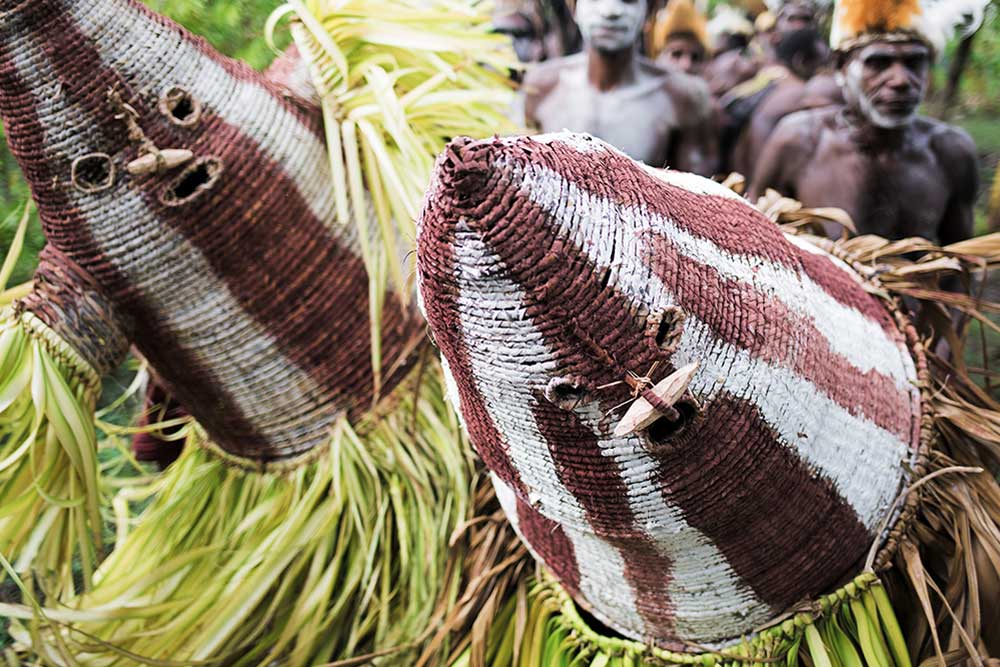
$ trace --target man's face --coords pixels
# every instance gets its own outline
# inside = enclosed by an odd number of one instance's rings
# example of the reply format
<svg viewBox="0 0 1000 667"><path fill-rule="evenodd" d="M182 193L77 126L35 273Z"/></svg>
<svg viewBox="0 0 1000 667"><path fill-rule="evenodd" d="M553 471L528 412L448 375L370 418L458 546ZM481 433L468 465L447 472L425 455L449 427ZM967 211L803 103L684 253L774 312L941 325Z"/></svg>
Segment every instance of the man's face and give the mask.
<svg viewBox="0 0 1000 667"><path fill-rule="evenodd" d="M668 39L658 59L659 63L676 70L693 75L700 75L704 66L706 58L705 50L695 37L688 35L674 35Z"/></svg>
<svg viewBox="0 0 1000 667"><path fill-rule="evenodd" d="M778 38L785 33L806 29L815 28L816 26L814 10L807 5L793 2L784 5L779 12L775 26L775 32Z"/></svg>
<svg viewBox="0 0 1000 667"><path fill-rule="evenodd" d="M902 127L912 121L924 96L928 80L930 67L930 52L927 46L918 42L891 43L887 42L874 42L850 54L841 69L841 83L848 105L877 127L889 129Z"/></svg>
<svg viewBox="0 0 1000 667"><path fill-rule="evenodd" d="M647 9L647 0L577 0L575 17L585 43L598 51L610 53L633 49L640 34Z"/></svg>
<svg viewBox="0 0 1000 667"><path fill-rule="evenodd" d="M511 36L516 55L521 62L531 63L540 61L544 59L544 45L536 27L527 16L519 12L493 16L494 31Z"/></svg>

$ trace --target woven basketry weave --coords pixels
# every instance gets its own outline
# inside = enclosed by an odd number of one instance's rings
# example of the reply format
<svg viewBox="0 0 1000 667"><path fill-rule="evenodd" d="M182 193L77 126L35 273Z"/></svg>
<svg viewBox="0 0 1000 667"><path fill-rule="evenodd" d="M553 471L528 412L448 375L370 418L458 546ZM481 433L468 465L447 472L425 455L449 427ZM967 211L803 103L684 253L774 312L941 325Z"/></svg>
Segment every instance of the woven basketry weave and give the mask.
<svg viewBox="0 0 1000 667"><path fill-rule="evenodd" d="M791 607L836 587L858 573L920 451L921 402L917 366L895 318L844 262L782 232L732 193L704 179L668 172L658 176L596 139L566 134L534 138L454 142L441 158L420 224L418 259L424 308L445 360L474 446L491 469L501 502L524 540L583 608L624 635L676 650L689 643L725 646ZM684 396L646 429L620 438L612 434L629 404L654 384L692 361L699 364Z"/></svg>
<svg viewBox="0 0 1000 667"><path fill-rule="evenodd" d="M50 271L49 295L24 304L30 310L58 292L67 303L78 290L74 276L84 275L108 303L101 330L90 331L95 341L113 339L115 355L122 353L121 340L133 340L171 391L221 446L234 455L265 461L294 457L322 442L339 415L368 408L379 387L372 370L367 277L353 227L331 225L335 207L319 109L303 93L294 62L282 61L274 73L286 86L216 53L204 42L131 0L39 0L28 3L0 2L0 110L12 149L31 185L49 244L57 251L44 259L60 266ZM419 315L388 294L382 318L383 391L391 390L411 365L423 329ZM36 313L55 329L61 315L43 307ZM77 341L81 350L94 349L95 342Z"/></svg>

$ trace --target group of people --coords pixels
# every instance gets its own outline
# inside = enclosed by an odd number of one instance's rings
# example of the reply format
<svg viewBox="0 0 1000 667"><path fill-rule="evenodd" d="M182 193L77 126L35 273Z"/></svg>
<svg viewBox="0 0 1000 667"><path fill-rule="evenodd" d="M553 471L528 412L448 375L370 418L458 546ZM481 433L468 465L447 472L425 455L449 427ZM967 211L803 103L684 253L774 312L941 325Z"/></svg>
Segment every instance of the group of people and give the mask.
<svg viewBox="0 0 1000 667"><path fill-rule="evenodd" d="M526 127L543 132L566 130L591 133L646 164L719 177L737 171L746 178L748 196L754 200L771 188L810 207L836 207L848 212L859 232L894 238L920 236L945 245L972 235L973 207L979 183L975 145L963 130L918 114L933 66L948 36L969 17L969 2L938 3L929 9L918 1L840 0L832 7L821 0L771 0L764 6L717 7L711 21L689 0L669 0L664 8L650 7L648 0L576 0L573 13L582 43L582 52L552 58L557 48L570 49L576 36L571 30L554 28L568 9L561 1L500 4L498 27L513 33L520 57L534 61L523 76L519 112ZM529 6L537 8L538 20L527 20ZM832 223L828 232L838 236L842 230Z"/></svg>

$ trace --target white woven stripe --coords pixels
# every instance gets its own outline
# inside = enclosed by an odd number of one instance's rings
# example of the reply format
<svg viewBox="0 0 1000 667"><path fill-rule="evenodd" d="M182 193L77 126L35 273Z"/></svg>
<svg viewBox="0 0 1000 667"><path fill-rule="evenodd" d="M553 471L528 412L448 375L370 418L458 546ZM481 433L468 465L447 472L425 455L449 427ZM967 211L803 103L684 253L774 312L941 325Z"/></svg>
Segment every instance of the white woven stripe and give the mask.
<svg viewBox="0 0 1000 667"><path fill-rule="evenodd" d="M221 65L205 55L178 31L163 27L126 0L108 0L97 6L87 3L70 3L69 11L82 32L93 40L105 66L116 70L140 88L145 84L159 84L153 91L158 94L173 85L181 85L203 104L204 108L237 127L273 161L281 164L315 217L326 224L335 220L335 202L325 144L290 112L275 100L267 89L255 82L241 81L229 75ZM354 225L338 231L342 244L360 257ZM134 42L122 39L123 31L141 30L142 40Z"/></svg>
<svg viewBox="0 0 1000 667"><path fill-rule="evenodd" d="M869 530L875 529L898 490L901 481L900 462L911 455L907 443L867 419L855 417L807 381L786 368L770 364L716 338L707 324L688 312L684 325L682 340L672 360L676 367L697 359L701 364L690 386L696 393L713 396L723 389L756 405L764 419L774 428L785 445L795 450L809 466L830 480ZM673 296L651 268L640 260L644 255L637 231L672 226L661 218L641 218L638 212L581 191L550 170L533 168L527 195L548 211L597 267L612 267L611 284L654 312L673 305ZM906 353L893 344L891 358L879 364L895 371L892 376L904 377L904 365L898 361ZM833 321L846 327L836 338L865 335L848 327L857 324L857 316ZM733 257L718 259L731 264L731 273L752 273ZM574 210L588 211L585 218L594 224L573 223ZM615 233L615 244L598 237L598 232L611 228ZM783 278L795 284L798 278L786 273ZM772 281L777 281L782 275L772 268ZM888 340L878 327L880 339ZM911 384L906 391L916 392Z"/></svg>
<svg viewBox="0 0 1000 667"><path fill-rule="evenodd" d="M155 218L139 194L129 186L131 179L120 171L114 187L98 194L84 194L71 187L63 190L87 222L93 238L112 265L133 285L137 293L161 318L156 325L181 348L185 349L219 386L225 387L239 410L273 443L282 443L294 426L297 439L320 439L331 427L336 415L316 401L323 394L313 380L281 354L274 340L245 313L195 246ZM42 124L46 156L53 168L67 173L73 159L94 149L85 142L99 124L77 105L67 104L67 96L54 93L58 86L57 74L39 47L15 49L14 64L24 82L48 81L53 89L40 88L34 101ZM295 414L295 424L268 422L267 415ZM166 272L155 275L149 268L155 266ZM122 234L127 227L138 236ZM134 242L135 237L144 240L140 246Z"/></svg>
<svg viewBox="0 0 1000 667"><path fill-rule="evenodd" d="M554 143L560 143L572 148L578 152L585 153L605 152L609 150L614 150L610 145L598 138L586 133L578 133L563 131L530 136L532 141L545 144ZM510 137L503 137L498 140L507 145L516 145L524 140L520 135Z"/></svg>
<svg viewBox="0 0 1000 667"><path fill-rule="evenodd" d="M557 365L539 333L525 317L523 295L515 284L496 275L499 264L478 239L463 234L455 248L460 291L458 299L459 327L468 343L470 373L490 418L506 442L511 462L529 493L528 502L543 515L563 525L581 565L580 592L593 604L609 613L622 625L642 632L643 622L636 609L633 593L624 577L624 565L616 548L594 535L583 509L571 492L561 483L546 440L539 431L532 408L532 398L528 387L544 387ZM477 341L476 330L489 325L489 341ZM497 319L491 323L482 320L484 304ZM516 507L505 508L509 517L516 513ZM617 582L620 586L609 586L607 582ZM491 280L485 281L480 278L488 274ZM484 294L486 285L491 291Z"/></svg>
<svg viewBox="0 0 1000 667"><path fill-rule="evenodd" d="M581 603L585 605L588 611L606 625L637 637L645 636L644 621L636 611L633 594L624 576L625 565L618 551L593 534L563 527L563 532L572 545L578 568ZM544 562L524 537L520 529L517 510L516 495L506 484L495 475L491 475L498 499L505 514L535 559Z"/></svg>
<svg viewBox="0 0 1000 667"><path fill-rule="evenodd" d="M728 198L746 204L742 197L728 187L706 178L690 173L678 171L653 168L643 164L641 166L651 175L669 184L698 194Z"/></svg>
<svg viewBox="0 0 1000 667"><path fill-rule="evenodd" d="M658 480L658 462L646 451L644 439L637 436L618 438L609 437L607 419L595 402L577 408L576 413L597 437L602 452L616 461L629 494L630 506L641 528L673 563L669 592L675 611L675 633L677 638L695 641L707 637L737 637L749 626L758 626L771 618L773 612L734 571L725 557L708 537L688 524L678 508L666 502Z"/></svg>
<svg viewBox="0 0 1000 667"><path fill-rule="evenodd" d="M854 509L862 523L871 531L875 531L895 497L902 482L901 461L910 460L910 452L906 443L867 420L854 417L806 381L786 369L764 363L744 351L723 344L707 347L709 332L704 324L689 317L672 362L680 366L697 359L702 363L691 384L692 392L714 398L722 390L753 403L784 444L793 448L810 466L832 482L839 493ZM706 354L706 349L712 349L716 354Z"/></svg>
<svg viewBox="0 0 1000 667"><path fill-rule="evenodd" d="M793 312L809 319L828 342L832 351L839 354L862 372L873 370L893 379L899 387L910 390L915 373L909 355L878 324L857 311L839 302L807 276L759 257L734 255L720 249L712 242L688 233L666 218L636 207L625 206L583 190L551 169L522 163L504 163L498 169L512 170L530 184L528 195L534 202L563 223L578 210L586 210L595 223L590 229L595 230L600 226L596 221L609 216L633 235L650 229L668 239L682 255L717 270L721 276L750 286L763 294L776 299ZM594 240L594 252L612 252L611 246L602 246ZM683 187L692 177L684 179L673 178L674 184ZM694 193L700 190L688 186Z"/></svg>
<svg viewBox="0 0 1000 667"><path fill-rule="evenodd" d="M510 281L493 274L488 282L479 278L480 272L496 272L498 264L478 239L468 236L456 244L456 268L460 290L458 298L459 326L466 340L471 375L490 417L507 444L511 461L532 497L526 499L544 515L562 523L585 529L589 528L585 512L571 492L561 484L546 441L537 428L528 387L546 384L549 376L557 367L540 334L525 320L522 291ZM482 320L484 306L496 320L489 323L489 343L484 345L479 332L488 324ZM483 288L488 286L491 291L485 294Z"/></svg>

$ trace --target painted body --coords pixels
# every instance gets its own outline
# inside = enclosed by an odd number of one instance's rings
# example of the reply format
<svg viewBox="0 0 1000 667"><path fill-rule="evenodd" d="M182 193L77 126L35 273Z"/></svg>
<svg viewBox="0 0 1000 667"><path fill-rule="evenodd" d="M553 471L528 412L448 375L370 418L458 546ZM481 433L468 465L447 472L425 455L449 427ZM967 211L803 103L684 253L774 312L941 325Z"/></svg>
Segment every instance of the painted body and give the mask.
<svg viewBox="0 0 1000 667"><path fill-rule="evenodd" d="M53 329L67 326L43 307L52 294L73 294L82 285L105 301L109 317L95 323L88 336L122 338L135 344L173 394L219 444L232 453L264 461L299 455L323 441L337 418L370 405L374 389L368 337L368 281L352 229L333 226L334 204L320 114L294 57L278 63L271 79L217 53L204 41L131 0L4 0L0 5L0 109L11 147L30 183L50 248L42 263L71 268L72 284L49 284L46 298L28 297L24 307L39 310ZM409 354L420 335L419 314L405 311L390 294L385 309L383 355L387 370L383 389L390 389L407 368ZM195 157L188 164L154 173L131 175L126 166L153 149L189 149ZM116 359L89 359L100 374Z"/></svg>
<svg viewBox="0 0 1000 667"><path fill-rule="evenodd" d="M874 233L893 239L920 236L942 244L963 240L972 234L973 207L978 186L977 158L974 144L963 130L915 114L926 90L930 61L928 48L919 42L874 42L845 56L838 74L847 104L846 108L829 108L790 115L778 125L763 151L749 195L756 197L771 187L812 207L834 206L848 211L861 233ZM839 227L829 232L839 236Z"/></svg>
<svg viewBox="0 0 1000 667"><path fill-rule="evenodd" d="M453 392L475 447L492 471L505 510L528 545L585 609L627 636L678 649L687 641L716 645L731 642L792 605L838 583L864 557L905 476L902 462L914 456L919 408L914 365L893 319L847 267L816 249L788 238L744 202L714 182L678 172L654 173L594 138L563 134L513 140L455 141L440 160L418 231L418 268L423 306L452 380ZM674 414L635 434L615 438L613 431L636 393L694 361L699 365Z"/></svg>
<svg viewBox="0 0 1000 667"><path fill-rule="evenodd" d="M704 82L677 72L670 72L637 55L637 44L646 10L646 0L584 0L576 4L576 16L585 44L584 53L547 62L528 71L522 89L525 125L543 131L567 130L590 133L600 137L636 159L654 166L671 166L708 175L715 169L715 149L712 134L710 100Z"/></svg>

